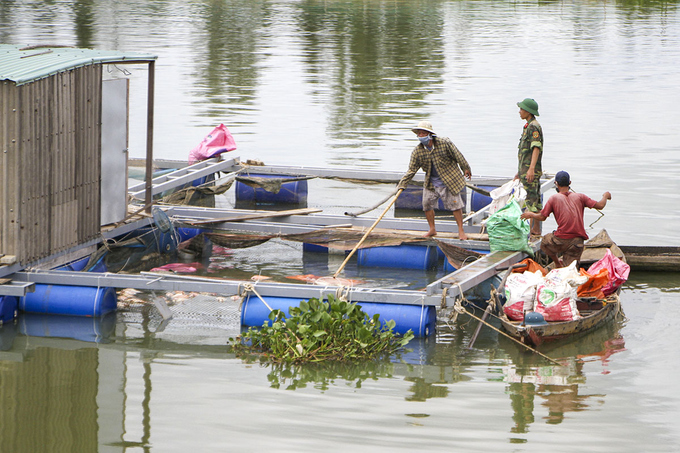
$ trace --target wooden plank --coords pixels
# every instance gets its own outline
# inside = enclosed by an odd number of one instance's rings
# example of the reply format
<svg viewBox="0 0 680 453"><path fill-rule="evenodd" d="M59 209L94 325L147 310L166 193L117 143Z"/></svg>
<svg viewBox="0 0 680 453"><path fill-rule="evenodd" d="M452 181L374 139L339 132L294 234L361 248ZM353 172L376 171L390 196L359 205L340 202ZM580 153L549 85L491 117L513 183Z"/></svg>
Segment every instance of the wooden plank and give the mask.
<svg viewBox="0 0 680 453"><path fill-rule="evenodd" d="M425 231L417 230L403 230L391 229L377 228L373 231L383 233L396 232L413 237L415 239L431 239L435 238L440 239L458 239L458 232L449 232L437 231L437 236L426 238L424 236ZM488 241L488 234L482 233L467 233L468 240L473 240Z"/></svg>
<svg viewBox="0 0 680 453"><path fill-rule="evenodd" d="M5 255L1 258L0 259L0 264L6 265L13 264L16 262L16 256L12 255Z"/></svg>
<svg viewBox="0 0 680 453"><path fill-rule="evenodd" d="M300 208L302 209L297 209L281 211L268 211L259 213L239 215L233 217L216 219L190 221L192 220L185 220L182 222L192 225L206 225L218 223L260 219L290 216L295 215L305 215L313 213L322 212L322 209L310 208Z"/></svg>

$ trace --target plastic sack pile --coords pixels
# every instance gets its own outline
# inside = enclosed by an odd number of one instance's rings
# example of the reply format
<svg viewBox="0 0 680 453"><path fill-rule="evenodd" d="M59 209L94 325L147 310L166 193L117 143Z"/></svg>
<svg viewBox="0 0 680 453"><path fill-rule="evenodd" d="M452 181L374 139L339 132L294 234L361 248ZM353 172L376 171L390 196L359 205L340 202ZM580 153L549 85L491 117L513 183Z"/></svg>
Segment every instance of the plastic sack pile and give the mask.
<svg viewBox="0 0 680 453"><path fill-rule="evenodd" d="M523 208L526 197L526 191L519 179L514 179L493 190L490 193L492 200L489 207L488 212L491 215L495 213L505 206L512 199L516 200L519 206Z"/></svg>
<svg viewBox="0 0 680 453"><path fill-rule="evenodd" d="M534 253L528 244L528 239L530 228L529 223L520 218L522 211L517 201L513 199L487 219L486 222L491 252L498 251L522 251L533 257Z"/></svg>
<svg viewBox="0 0 680 453"><path fill-rule="evenodd" d="M569 266L548 271L529 259L523 261L529 265L529 270L510 274L505 283L506 302L503 308L508 318L512 320L523 320L525 312L532 310L542 314L546 321L569 321L581 318L576 303L578 298L594 297L600 299L615 292L627 280L631 267L607 250L605 256L594 264L586 271L576 269L576 262L572 262Z"/></svg>
<svg viewBox="0 0 680 453"><path fill-rule="evenodd" d="M203 139L200 144L190 151L188 160L190 165L219 155L225 152L236 150L236 144L234 139L227 127L221 124L215 127L212 132Z"/></svg>

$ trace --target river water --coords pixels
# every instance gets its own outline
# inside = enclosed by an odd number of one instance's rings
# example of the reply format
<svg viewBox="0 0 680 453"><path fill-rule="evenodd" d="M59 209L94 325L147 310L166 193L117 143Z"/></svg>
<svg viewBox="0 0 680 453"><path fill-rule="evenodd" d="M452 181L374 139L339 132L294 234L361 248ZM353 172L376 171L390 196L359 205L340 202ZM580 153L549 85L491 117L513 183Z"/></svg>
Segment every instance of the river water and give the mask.
<svg viewBox="0 0 680 453"><path fill-rule="evenodd" d="M157 158L185 160L189 152L216 124L225 123L236 139L238 156L271 164L391 170L405 170L415 139L409 129L423 118L441 135L450 137L467 157L475 175L512 176L516 168L516 145L523 126L515 103L528 96L537 99L545 138L544 170L570 172L574 189L598 199L605 190L613 195L602 216L586 213L594 232L604 227L620 245L680 245L680 217L676 200L680 187L680 110L677 105L680 70L680 1L533 1L277 0L265 1L195 0L39 1L3 0L0 6L0 43L56 44L157 54L154 151ZM132 305L112 318L66 322L21 315L18 325L1 328L0 375L2 451L411 451L679 451L680 446L679 335L673 319L680 314L680 277L673 273L633 273L621 296L626 319L575 342L543 351L568 366L556 368L485 328L472 351L465 348L476 325L461 319L432 339L415 341L408 352L385 362L288 370L245 363L226 352L227 337L236 333L238 321L232 313L200 313L201 297L193 299L194 312L162 325L154 311ZM131 78L130 156L144 157L146 70L136 67L107 68L107 76ZM363 208L392 188L379 186L359 190L340 184L310 185L309 206L333 210L341 206Z"/></svg>

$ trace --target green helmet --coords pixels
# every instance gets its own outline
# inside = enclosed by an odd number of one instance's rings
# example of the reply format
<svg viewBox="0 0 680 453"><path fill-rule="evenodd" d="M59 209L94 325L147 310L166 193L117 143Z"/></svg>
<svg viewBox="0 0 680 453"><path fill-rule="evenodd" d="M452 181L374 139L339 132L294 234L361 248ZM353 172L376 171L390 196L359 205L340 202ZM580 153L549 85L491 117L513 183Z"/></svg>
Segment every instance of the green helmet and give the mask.
<svg viewBox="0 0 680 453"><path fill-rule="evenodd" d="M538 109L538 105L536 101L531 98L527 98L517 103L517 106L526 111L536 116L539 116Z"/></svg>

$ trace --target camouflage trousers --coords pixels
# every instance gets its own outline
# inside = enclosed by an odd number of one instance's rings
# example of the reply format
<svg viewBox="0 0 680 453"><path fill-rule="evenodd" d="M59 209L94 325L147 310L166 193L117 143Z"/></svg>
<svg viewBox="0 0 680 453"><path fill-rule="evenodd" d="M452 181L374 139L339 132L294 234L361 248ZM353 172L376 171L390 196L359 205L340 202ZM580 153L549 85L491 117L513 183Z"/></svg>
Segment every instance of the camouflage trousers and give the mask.
<svg viewBox="0 0 680 453"><path fill-rule="evenodd" d="M530 184L526 179L526 174L520 175L520 179L527 193L526 199L525 203L526 209L532 212L538 212L543 208L542 203L540 191L540 175L534 177L534 181Z"/></svg>

